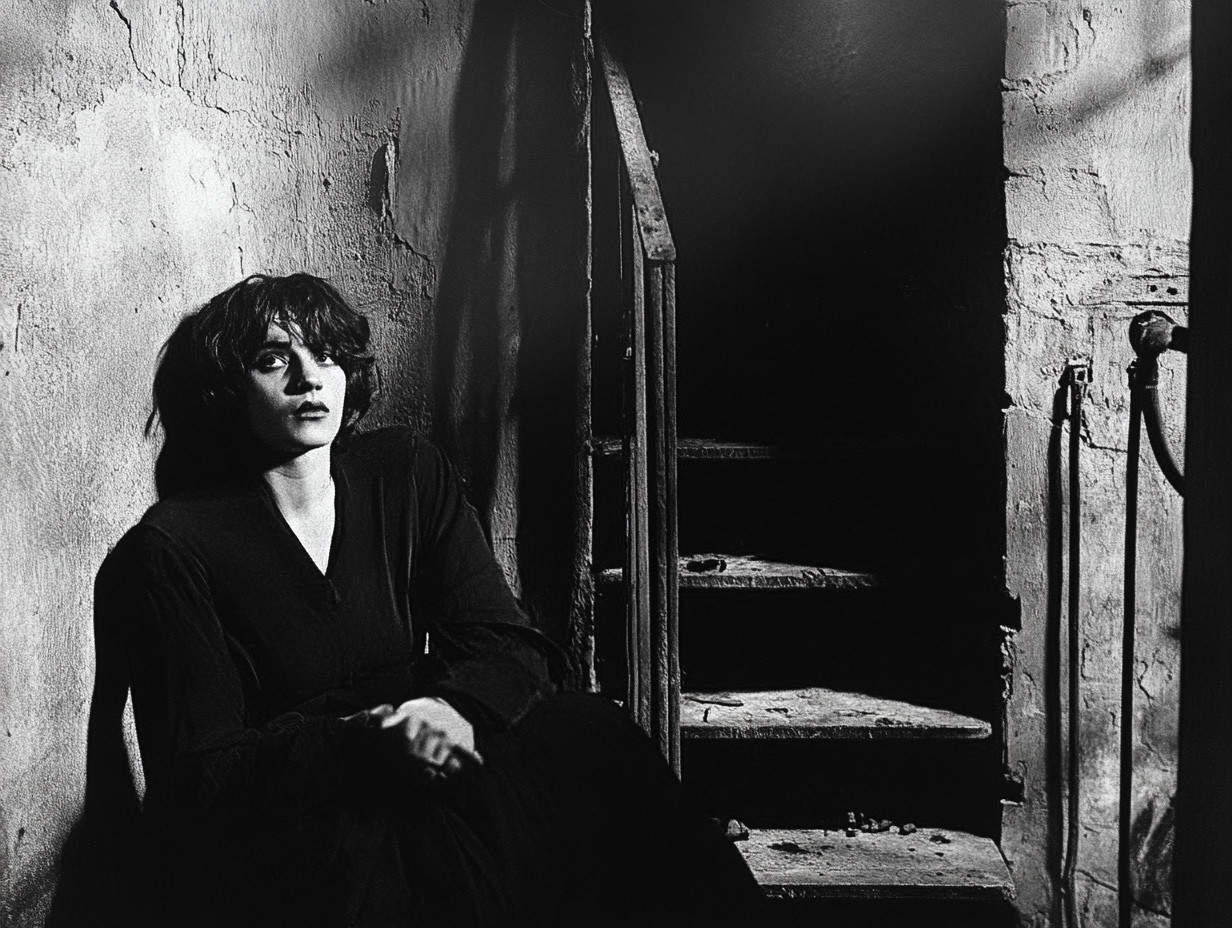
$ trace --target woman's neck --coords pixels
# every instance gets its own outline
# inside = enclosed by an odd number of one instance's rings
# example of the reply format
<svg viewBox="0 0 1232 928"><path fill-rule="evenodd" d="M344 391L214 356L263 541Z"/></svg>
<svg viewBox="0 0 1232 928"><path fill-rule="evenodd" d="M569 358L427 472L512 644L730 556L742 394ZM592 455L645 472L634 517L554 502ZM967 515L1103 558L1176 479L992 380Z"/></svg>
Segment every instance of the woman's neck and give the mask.
<svg viewBox="0 0 1232 928"><path fill-rule="evenodd" d="M266 469L262 475L280 510L289 518L298 515L307 515L323 505L332 505L331 490L330 446L326 445L303 453Z"/></svg>

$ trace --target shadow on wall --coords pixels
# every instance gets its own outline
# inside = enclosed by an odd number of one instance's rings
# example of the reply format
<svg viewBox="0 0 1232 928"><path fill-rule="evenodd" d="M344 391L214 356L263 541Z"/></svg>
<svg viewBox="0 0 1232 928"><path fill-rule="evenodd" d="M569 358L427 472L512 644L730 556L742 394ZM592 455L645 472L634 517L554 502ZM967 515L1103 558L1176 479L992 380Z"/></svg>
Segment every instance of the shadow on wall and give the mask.
<svg viewBox="0 0 1232 928"><path fill-rule="evenodd" d="M478 0L452 115L457 179L442 277L436 301L436 371L435 414L440 442L470 480L469 494L490 530L494 505L516 508L525 607L557 642L565 639L572 564L575 388L580 341L585 337L584 283L585 181L573 79L580 52L580 17L530 2L515 4ZM88 728L85 802L81 817L64 848L60 878L46 924L50 927L130 923L140 883L135 860L140 804L140 771L130 767L124 720L127 680L119 629L95 615L96 675ZM380 68L388 63L348 48L339 51Z"/></svg>
<svg viewBox="0 0 1232 928"><path fill-rule="evenodd" d="M570 6L480 1L476 7L454 111L453 146L457 158L450 230L435 307L435 418L439 441L467 479L468 492L499 555L508 556L514 544L521 583L520 599L537 624L561 644L568 640L568 608L573 556L572 529L577 504L574 477L577 362L585 337L585 170L579 129L585 103L574 95L574 75L581 49L581 22Z"/></svg>
<svg viewBox="0 0 1232 928"><path fill-rule="evenodd" d="M47 928L131 924L135 914L131 907L135 888L135 860L139 821L141 784L139 761L130 765L129 747L126 742L124 718L128 681L121 629L100 612L94 618L96 670L87 733L86 786L82 815L63 849L60 876L46 924Z"/></svg>

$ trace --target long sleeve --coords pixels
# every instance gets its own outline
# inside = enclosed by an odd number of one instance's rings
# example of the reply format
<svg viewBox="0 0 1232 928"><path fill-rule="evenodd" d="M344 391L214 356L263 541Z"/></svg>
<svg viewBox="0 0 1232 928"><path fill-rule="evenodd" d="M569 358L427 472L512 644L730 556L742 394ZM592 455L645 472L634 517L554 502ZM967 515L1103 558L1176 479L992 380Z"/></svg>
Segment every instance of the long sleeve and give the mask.
<svg viewBox="0 0 1232 928"><path fill-rule="evenodd" d="M432 657L444 670L429 692L447 699L472 720L502 729L515 722L541 697L556 690L549 673L550 658L557 654L554 644L532 626L514 598L451 465L436 447L420 438L414 449L413 475L418 513L418 534L411 602L417 615L426 613L431 634Z"/></svg>
<svg viewBox="0 0 1232 928"><path fill-rule="evenodd" d="M348 730L339 720L292 717L266 727L252 727L240 670L245 658L234 642L230 642L215 612L205 568L161 530L143 523L130 531L104 563L96 582L96 606L103 620L122 630L128 656L132 695L151 804L170 804L172 809L221 824L238 818L278 823L333 807L344 797L357 772Z"/></svg>

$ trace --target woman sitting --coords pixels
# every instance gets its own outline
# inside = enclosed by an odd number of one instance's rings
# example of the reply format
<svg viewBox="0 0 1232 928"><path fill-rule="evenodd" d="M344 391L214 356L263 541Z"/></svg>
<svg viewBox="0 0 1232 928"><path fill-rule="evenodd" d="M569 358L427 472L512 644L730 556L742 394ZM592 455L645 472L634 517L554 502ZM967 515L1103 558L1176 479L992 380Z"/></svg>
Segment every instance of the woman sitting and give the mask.
<svg viewBox="0 0 1232 928"><path fill-rule="evenodd" d="M96 607L123 631L147 790L143 811L148 920L165 925L381 925L710 924L745 917L761 896L738 851L686 802L681 787L648 740L613 704L596 695L558 694L550 676L557 650L519 611L450 464L432 444L403 427L355 433L372 397L375 374L366 321L327 282L309 275L246 278L183 320L164 351L155 383L156 408L165 434L157 475L161 500L127 533L100 570Z"/></svg>

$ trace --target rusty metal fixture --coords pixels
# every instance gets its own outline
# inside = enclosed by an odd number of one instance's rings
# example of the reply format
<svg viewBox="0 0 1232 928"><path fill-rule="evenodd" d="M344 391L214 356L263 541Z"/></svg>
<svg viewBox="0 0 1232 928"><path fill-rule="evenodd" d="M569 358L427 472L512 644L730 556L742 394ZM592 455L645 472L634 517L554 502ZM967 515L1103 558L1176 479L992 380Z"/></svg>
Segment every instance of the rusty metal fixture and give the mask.
<svg viewBox="0 0 1232 928"><path fill-rule="evenodd" d="M1129 336L1131 346L1138 357L1149 355L1157 357L1165 351L1171 349L1187 354L1189 334L1187 327L1177 323L1166 313L1156 310L1149 310L1135 316L1130 325Z"/></svg>
<svg viewBox="0 0 1232 928"><path fill-rule="evenodd" d="M1187 353L1189 336L1188 328L1179 324L1164 312L1151 309L1134 317L1130 324L1129 339L1136 356L1129 369L1131 396L1136 393L1140 400L1140 407L1150 443L1158 463L1167 480L1179 494L1184 495L1184 477L1176 461L1164 431L1158 398L1159 358L1167 349Z"/></svg>

